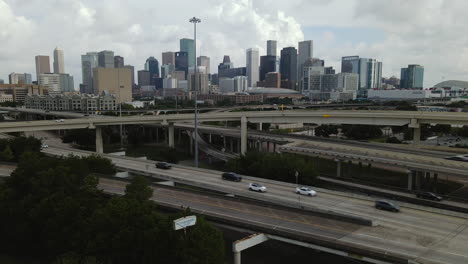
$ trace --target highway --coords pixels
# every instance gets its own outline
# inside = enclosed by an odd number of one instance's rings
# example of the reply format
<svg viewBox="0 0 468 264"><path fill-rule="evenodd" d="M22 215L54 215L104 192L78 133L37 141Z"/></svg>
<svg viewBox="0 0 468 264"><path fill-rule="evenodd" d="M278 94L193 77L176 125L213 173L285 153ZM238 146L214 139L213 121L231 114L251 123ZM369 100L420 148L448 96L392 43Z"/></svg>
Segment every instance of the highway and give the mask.
<svg viewBox="0 0 468 264"><path fill-rule="evenodd" d="M336 234L341 242L387 251L391 253L406 255L417 263L468 263L468 217L454 217L417 209L402 207L401 213L394 213L378 210L373 207L373 202L367 199L323 192L318 192L318 197L300 197L293 192L295 186L291 184L258 179L245 176L242 183L224 181L220 178L221 172L177 166L170 170L159 170L154 167L154 162L130 158L104 155L112 160L118 168L152 175L158 178L233 194L239 196L281 204L300 204L307 208L318 208L372 219L379 225L371 227L360 227L356 230L351 230L347 233ZM71 149L51 147L43 151L50 155L67 155L71 153L78 155L88 155L92 152L80 151ZM268 189L267 193L254 193L247 190L247 184L251 181L263 183ZM175 194L173 198L175 203L187 205L198 202L194 197L183 201L177 199L183 199ZM241 206L234 206L230 209L223 208L223 212L235 211ZM294 222L287 227L301 229L299 224ZM294 218L295 221L306 222L302 215ZM247 217L245 221L255 219L259 222L258 217ZM283 217L283 213L274 213L278 217ZM278 219L274 218L272 223L278 223ZM210 198L211 203L220 204Z"/></svg>

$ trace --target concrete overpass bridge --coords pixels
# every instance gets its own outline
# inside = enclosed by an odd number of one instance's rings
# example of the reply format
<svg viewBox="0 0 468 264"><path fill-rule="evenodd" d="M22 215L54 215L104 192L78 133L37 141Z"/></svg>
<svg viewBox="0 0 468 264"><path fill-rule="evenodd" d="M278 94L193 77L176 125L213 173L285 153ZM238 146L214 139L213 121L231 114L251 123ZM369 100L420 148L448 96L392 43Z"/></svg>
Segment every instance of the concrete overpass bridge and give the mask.
<svg viewBox="0 0 468 264"><path fill-rule="evenodd" d="M156 189L153 199L161 205L176 208L187 205L196 212L204 214L211 219L229 225L265 233L271 238L330 252L373 263L467 263L466 247L468 243L468 217L465 213L452 216L448 213L430 207L403 205L401 213L394 213L377 210L373 207L373 197L338 192L317 188L318 196L299 198L293 191L297 185L244 176L244 182L228 182L221 179L221 172L174 165L172 170L160 170L154 167L154 162L125 157L120 157L103 154L108 158L120 169L182 184L247 198L262 202L259 204L230 198L214 197L205 193L195 194L175 189L167 190ZM92 152L70 149L49 147L43 151L47 154L54 156L65 156L72 154L83 156L92 154ZM119 194L124 192L125 182L106 181L99 184L105 191ZM366 225L332 220L334 214L345 220L348 216L372 220L373 226ZM259 182L268 187L268 193L255 193L247 190L247 183L252 181ZM327 212L328 217L320 217L316 214L309 215L310 210L317 212ZM304 208L299 210L292 208Z"/></svg>

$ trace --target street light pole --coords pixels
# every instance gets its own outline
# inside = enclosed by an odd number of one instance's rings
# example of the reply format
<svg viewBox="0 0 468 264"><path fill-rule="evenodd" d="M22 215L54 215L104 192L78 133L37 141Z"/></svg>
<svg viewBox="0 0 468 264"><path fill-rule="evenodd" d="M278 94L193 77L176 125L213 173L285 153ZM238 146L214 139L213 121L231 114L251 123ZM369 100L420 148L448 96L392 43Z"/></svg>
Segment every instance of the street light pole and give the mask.
<svg viewBox="0 0 468 264"><path fill-rule="evenodd" d="M119 101L119 116L121 121L122 113L122 103L121 94L121 90L123 86L120 86L120 68L117 68L118 74L118 83ZM122 127L122 123L120 123L120 149L123 149L123 144Z"/></svg>
<svg viewBox="0 0 468 264"><path fill-rule="evenodd" d="M195 102L194 129L195 138L194 136L195 143L194 150L194 166L198 168L198 120L197 111L198 113L197 104L197 91L198 93L197 84L197 78L196 47L196 25L197 23L201 23L201 20L195 17L194 17L189 20L189 22L194 24L194 84L195 82L194 89L194 100Z"/></svg>

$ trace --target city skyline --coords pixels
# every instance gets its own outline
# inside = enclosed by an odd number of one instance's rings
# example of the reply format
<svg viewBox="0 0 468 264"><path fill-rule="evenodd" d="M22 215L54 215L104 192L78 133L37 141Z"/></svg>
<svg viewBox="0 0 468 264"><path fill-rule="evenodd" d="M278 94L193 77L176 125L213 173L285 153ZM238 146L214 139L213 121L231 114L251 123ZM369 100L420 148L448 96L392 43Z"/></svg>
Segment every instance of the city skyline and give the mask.
<svg viewBox="0 0 468 264"><path fill-rule="evenodd" d="M154 4L144 1L137 7L121 4L108 10L104 8L105 4L84 0L64 1L56 5L41 2L41 8L45 11L61 10L70 15L69 21L64 21L62 16L41 16L36 13L38 3L22 3L9 0L0 0L1 20L12 25L6 29L8 38L4 39L5 47L0 53L2 64L0 68L0 78L6 80L11 72L22 72L34 74L34 55L46 55L53 59L53 48L57 46L65 51L65 71L75 77L75 88L81 81L81 55L94 51L111 50L125 58L126 64L135 66L135 71L142 69L140 65L151 55L162 62L161 54L165 51L179 52L179 39L192 37L192 29L188 21L194 11L202 20L198 31L197 54L210 57L212 67L221 62L224 55L229 55L236 67L246 66L245 53L248 48L258 48L260 57L266 55L266 40L278 40L277 52L288 46L297 47L299 41L314 40L314 57L324 59L327 65L341 71L341 57L357 55L366 58L375 58L384 64L383 77L399 76L401 68L409 64L425 65L425 87L429 87L443 80L454 79L467 80L468 76L462 66L466 57L462 51L461 40L450 40L452 31L441 31L447 26L441 15L461 10L460 5L467 5L460 1L440 1L436 3L405 3L405 10L414 7L415 12L398 12L398 25L392 25L395 21L388 17L394 15L389 11L398 9L400 3L383 3L375 4L371 1L330 1L329 5L318 1L302 2L303 8L296 8L302 1L291 1L287 4L275 0L268 4L262 1L214 1L213 8L219 12L209 12L207 1L198 2L199 8L178 9L168 6L163 14ZM118 12L129 9L120 22L113 19L109 12ZM312 6L319 12L315 17L307 16L303 11ZM434 22L421 17L423 11L432 14ZM150 11L157 11L158 16L149 16ZM333 19L325 19L326 14L333 14ZM62 31L50 26L53 21ZM399 23L409 23L412 27L404 27ZM33 46L27 39L32 39L38 44ZM425 43L432 40L433 44L430 48ZM443 48L455 46L461 50ZM431 25L433 32L425 31ZM189 7L192 3L180 2ZM440 32L446 37L440 39Z"/></svg>

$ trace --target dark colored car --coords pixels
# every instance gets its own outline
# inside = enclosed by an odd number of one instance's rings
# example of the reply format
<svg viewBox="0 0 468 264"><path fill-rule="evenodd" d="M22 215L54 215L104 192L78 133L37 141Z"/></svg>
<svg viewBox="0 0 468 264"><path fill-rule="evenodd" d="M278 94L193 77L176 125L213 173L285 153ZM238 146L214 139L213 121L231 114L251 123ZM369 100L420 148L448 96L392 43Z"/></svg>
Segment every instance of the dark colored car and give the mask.
<svg viewBox="0 0 468 264"><path fill-rule="evenodd" d="M165 162L160 162L156 163L156 168L163 169L170 169L172 167L169 163Z"/></svg>
<svg viewBox="0 0 468 264"><path fill-rule="evenodd" d="M442 201L442 197L432 192L420 192L415 194L419 198L431 200L436 201Z"/></svg>
<svg viewBox="0 0 468 264"><path fill-rule="evenodd" d="M398 212L400 211L400 207L399 206L388 201L383 200L379 200L375 202L375 208L382 210L392 211L393 212Z"/></svg>
<svg viewBox="0 0 468 264"><path fill-rule="evenodd" d="M227 172L222 174L222 179L225 180L240 182L241 182L242 178L242 177L235 173L231 172Z"/></svg>
<svg viewBox="0 0 468 264"><path fill-rule="evenodd" d="M446 157L445 159L449 160L460 161L464 162L468 162L468 155L456 155L458 156Z"/></svg>

